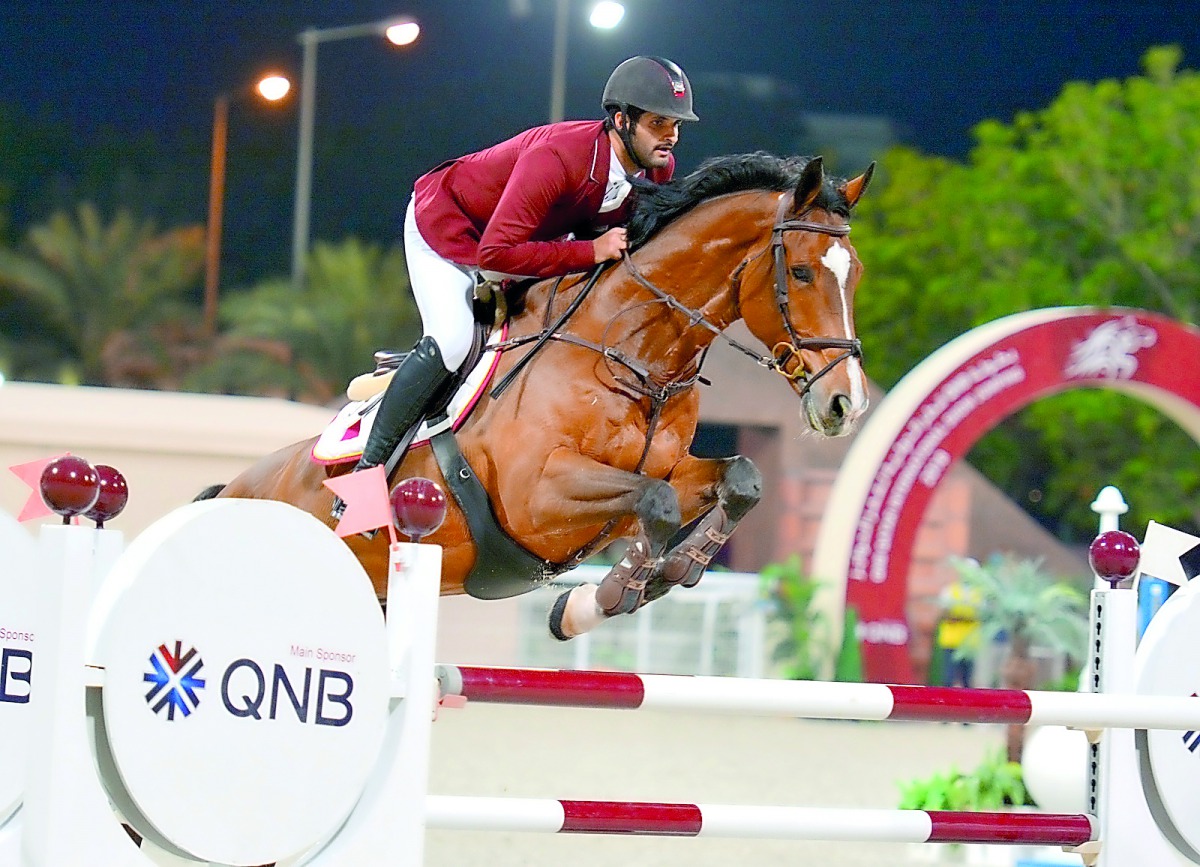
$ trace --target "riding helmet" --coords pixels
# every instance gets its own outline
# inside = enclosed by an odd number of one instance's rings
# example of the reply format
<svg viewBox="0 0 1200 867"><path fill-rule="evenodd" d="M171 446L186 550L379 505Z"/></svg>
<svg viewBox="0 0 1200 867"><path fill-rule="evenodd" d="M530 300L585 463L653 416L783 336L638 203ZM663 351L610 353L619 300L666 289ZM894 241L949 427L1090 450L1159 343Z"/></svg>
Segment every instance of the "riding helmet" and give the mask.
<svg viewBox="0 0 1200 867"><path fill-rule="evenodd" d="M624 110L630 106L668 117L689 121L699 121L693 110L692 91L688 77L677 64L665 58L650 56L635 56L619 64L610 76L603 91L602 104L605 111L612 109Z"/></svg>

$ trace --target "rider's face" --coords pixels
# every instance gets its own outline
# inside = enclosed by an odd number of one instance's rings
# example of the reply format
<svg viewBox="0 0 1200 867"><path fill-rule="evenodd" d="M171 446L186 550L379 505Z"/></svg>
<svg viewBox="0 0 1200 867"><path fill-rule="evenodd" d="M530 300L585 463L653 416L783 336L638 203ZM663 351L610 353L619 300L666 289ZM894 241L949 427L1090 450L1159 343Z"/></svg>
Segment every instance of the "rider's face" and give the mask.
<svg viewBox="0 0 1200 867"><path fill-rule="evenodd" d="M635 152L642 163L650 168L662 168L668 165L671 152L678 140L682 121L654 113L646 112L640 116L633 130L632 141Z"/></svg>

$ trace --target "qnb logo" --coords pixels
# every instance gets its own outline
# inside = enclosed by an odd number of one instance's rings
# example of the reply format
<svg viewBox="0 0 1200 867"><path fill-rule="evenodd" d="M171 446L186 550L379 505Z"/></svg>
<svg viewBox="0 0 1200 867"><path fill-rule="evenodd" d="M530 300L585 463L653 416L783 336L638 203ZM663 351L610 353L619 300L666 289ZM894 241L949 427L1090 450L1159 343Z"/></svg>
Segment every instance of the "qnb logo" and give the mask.
<svg viewBox="0 0 1200 867"><path fill-rule="evenodd" d="M235 717L257 720L288 718L293 712L298 722L322 726L343 727L352 721L354 710L351 700L354 689L354 679L348 672L304 667L302 684L295 671L290 676L281 664L265 667L250 658L240 658L225 669L221 684L221 697L227 711Z"/></svg>
<svg viewBox="0 0 1200 867"><path fill-rule="evenodd" d="M33 661L32 651L12 648L0 648L0 702L7 702L25 704L29 702Z"/></svg>
<svg viewBox="0 0 1200 867"><path fill-rule="evenodd" d="M144 674L144 680L153 685L144 698L155 713L162 713L165 707L167 720L174 720L177 711L187 718L198 705L200 700L197 691L205 687L205 681L197 676L204 664L194 648L189 649L186 654L182 653L180 641L175 641L173 654L164 643L148 658L152 670Z"/></svg>

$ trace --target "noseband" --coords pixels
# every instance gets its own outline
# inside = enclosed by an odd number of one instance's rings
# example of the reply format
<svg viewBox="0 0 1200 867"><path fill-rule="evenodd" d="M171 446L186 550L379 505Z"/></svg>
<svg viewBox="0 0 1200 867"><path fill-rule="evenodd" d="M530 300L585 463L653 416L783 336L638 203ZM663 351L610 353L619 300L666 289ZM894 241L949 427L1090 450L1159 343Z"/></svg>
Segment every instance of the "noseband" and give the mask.
<svg viewBox="0 0 1200 867"><path fill-rule="evenodd" d="M622 255L626 266L636 281L669 306L685 314L691 325L702 325L743 353L754 359L761 365L780 374L791 383L802 382L799 392L801 397L806 395L814 383L848 358L862 358L861 342L858 338L800 337L793 326L790 314L787 271L783 235L789 231L806 231L837 237L847 236L851 230L849 225L834 226L801 219L784 219L783 215L788 198L781 199L772 233L771 250L773 258L776 302L790 342L779 342L773 347L771 356L762 356L729 337L697 310L690 308L653 284L641 274L626 251ZM821 350L842 348L843 352L813 375L807 373L800 353L804 350ZM760 253L743 261L734 272L733 281L737 283L743 270ZM785 366L794 357L800 361L790 374Z"/></svg>

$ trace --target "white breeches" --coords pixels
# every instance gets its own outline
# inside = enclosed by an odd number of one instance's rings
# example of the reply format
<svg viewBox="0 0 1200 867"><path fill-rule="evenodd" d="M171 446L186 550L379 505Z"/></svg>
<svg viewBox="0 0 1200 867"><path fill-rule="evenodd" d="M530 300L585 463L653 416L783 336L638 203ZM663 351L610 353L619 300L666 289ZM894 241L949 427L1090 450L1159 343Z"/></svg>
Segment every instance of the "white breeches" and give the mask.
<svg viewBox="0 0 1200 867"><path fill-rule="evenodd" d="M410 197L404 224L404 243L409 280L422 321L424 335L436 340L446 368L453 372L463 363L471 347L474 325L472 302L475 284L474 270L451 262L443 258L428 245L416 227L413 201Z"/></svg>

